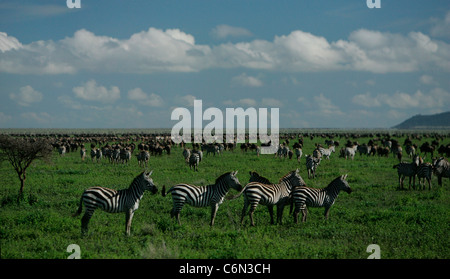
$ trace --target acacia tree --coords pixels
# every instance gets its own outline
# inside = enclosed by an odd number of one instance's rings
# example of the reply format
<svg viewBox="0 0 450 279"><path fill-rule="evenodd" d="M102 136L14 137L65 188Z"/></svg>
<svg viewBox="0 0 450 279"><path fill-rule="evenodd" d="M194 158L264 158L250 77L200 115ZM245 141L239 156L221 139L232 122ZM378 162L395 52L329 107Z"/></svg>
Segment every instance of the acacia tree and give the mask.
<svg viewBox="0 0 450 279"><path fill-rule="evenodd" d="M50 160L52 152L52 146L48 140L36 138L29 139L21 138L16 138L9 136L2 135L0 138L0 162L4 161L8 161L16 171L21 184L19 191L18 202L23 197L23 193L26 177L26 171L33 161L37 159Z"/></svg>

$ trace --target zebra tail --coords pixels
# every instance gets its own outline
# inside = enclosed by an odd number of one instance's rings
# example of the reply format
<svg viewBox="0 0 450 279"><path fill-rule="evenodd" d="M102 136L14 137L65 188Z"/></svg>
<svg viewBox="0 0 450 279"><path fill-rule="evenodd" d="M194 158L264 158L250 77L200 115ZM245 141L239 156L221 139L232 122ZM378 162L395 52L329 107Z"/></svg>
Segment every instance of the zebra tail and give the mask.
<svg viewBox="0 0 450 279"><path fill-rule="evenodd" d="M166 193L166 188L164 184L161 191L162 196L164 197L172 191L172 188L170 188Z"/></svg>
<svg viewBox="0 0 450 279"><path fill-rule="evenodd" d="M78 209L72 216L72 217L76 217L81 214L82 210L83 203L83 199L81 197Z"/></svg>
<svg viewBox="0 0 450 279"><path fill-rule="evenodd" d="M229 197L228 195L226 198L228 200L233 200L239 198L241 195L246 189L246 187L243 187L243 188L237 195Z"/></svg>

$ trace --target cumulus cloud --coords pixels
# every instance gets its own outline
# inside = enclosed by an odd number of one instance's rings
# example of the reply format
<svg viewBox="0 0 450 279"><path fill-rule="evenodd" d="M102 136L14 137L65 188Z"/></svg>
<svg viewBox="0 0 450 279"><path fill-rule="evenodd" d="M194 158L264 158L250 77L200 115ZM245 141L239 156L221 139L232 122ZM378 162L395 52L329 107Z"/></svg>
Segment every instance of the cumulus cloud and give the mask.
<svg viewBox="0 0 450 279"><path fill-rule="evenodd" d="M73 88L73 92L77 98L90 101L97 101L103 103L111 103L115 101L120 98L120 89L116 86L111 86L109 90L103 86L98 86L95 80L90 80L81 86Z"/></svg>
<svg viewBox="0 0 450 279"><path fill-rule="evenodd" d="M141 88L136 88L129 91L128 92L128 98L131 100L138 101L140 104L155 107L161 107L164 103L161 97L158 95L154 93L148 94L144 92L143 92Z"/></svg>
<svg viewBox="0 0 450 279"><path fill-rule="evenodd" d="M286 35L275 36L273 40L254 40L246 42L220 44L213 46L197 44L193 36L178 29L164 29L150 28L144 31L133 34L128 39L121 39L105 36L97 35L90 31L83 29L76 31L73 36L57 41L37 41L23 46L16 38L0 32L0 72L28 74L71 74L79 71L127 73L180 72L194 72L214 68L240 68L294 72L305 72L343 70L361 71L377 73L408 72L431 69L450 71L450 45L420 32L411 32L406 35L362 29L352 32L349 37L329 42L327 38L299 30L295 30ZM222 26L219 30L228 30L222 36L237 34L239 29Z"/></svg>
<svg viewBox="0 0 450 279"><path fill-rule="evenodd" d="M215 27L212 31L212 35L217 38L219 39L223 39L231 37L245 37L252 36L252 33L248 30L244 28L240 27L236 27L227 25L223 24L225 25L219 25Z"/></svg>
<svg viewBox="0 0 450 279"><path fill-rule="evenodd" d="M352 98L352 102L364 107L378 107L384 105L393 109L403 109L418 108L422 109L441 108L446 108L450 107L450 92L440 88L435 88L426 93L424 93L418 89L414 94L410 94L403 92L396 92L393 94L386 94L382 93L372 97L370 93L357 95Z"/></svg>
<svg viewBox="0 0 450 279"><path fill-rule="evenodd" d="M10 95L10 99L13 100L22 106L29 106L34 103L40 102L42 100L43 96L42 92L37 91L30 86L28 84L27 86L21 87L17 93L11 93Z"/></svg>
<svg viewBox="0 0 450 279"><path fill-rule="evenodd" d="M446 15L445 15L444 19L433 19L434 23L431 29L431 35L437 37L450 38L450 11L447 11Z"/></svg>

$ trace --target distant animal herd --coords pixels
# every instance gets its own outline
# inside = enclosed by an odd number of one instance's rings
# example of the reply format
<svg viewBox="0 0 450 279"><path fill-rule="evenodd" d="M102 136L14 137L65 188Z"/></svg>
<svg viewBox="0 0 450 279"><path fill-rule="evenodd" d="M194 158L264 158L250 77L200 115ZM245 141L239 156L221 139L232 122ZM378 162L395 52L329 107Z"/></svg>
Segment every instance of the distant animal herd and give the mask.
<svg viewBox="0 0 450 279"><path fill-rule="evenodd" d="M279 149L273 156L281 160L292 159L295 154L296 161L301 162L304 139L317 142L311 155L305 155L305 163L309 179L315 179L317 169L323 159L329 160L333 153L338 152L339 157L352 160L358 152L362 156L394 156L399 162L392 167L397 170L399 187L404 189L404 178L409 177L409 188L415 188L415 179L419 179L419 187L428 185L428 189L432 189L431 176L436 175L438 179L438 185L442 186L442 178L450 178L450 165L448 161L450 154L450 144L441 144L448 136L439 134L408 134L402 144L397 138L406 136L402 134L395 135L385 134L311 133L297 134L288 133L281 135ZM342 174L331 181L327 187L320 189L307 187L297 168L286 174L275 184L255 172L250 172L250 181L243 187L237 177L238 171L230 171L218 177L214 183L206 186L199 186L181 183L166 190L165 185L161 190L163 197L171 193L173 205L170 215L181 225L180 213L185 203L197 207L211 207L210 225L213 226L217 211L231 188L240 193L231 199L245 196L241 217L242 224L246 215L250 216L250 225L255 225L253 215L258 204L268 206L272 225L274 223L273 206L277 206L277 222L281 223L284 206L290 205L296 224L298 220L298 214L302 211L302 223L307 220L307 207L325 207L324 217L328 219L328 213L336 198L341 190L350 194L352 190L347 181L347 174ZM99 134L83 134L81 135L41 135L53 139L53 146L62 157L68 152L79 152L82 160L86 160L87 154L86 146L90 147L90 157L93 164L106 160L112 164L129 164L135 156L140 167L147 168L151 156L170 155L174 144L169 134L125 134L120 136ZM145 191L149 191L154 194L158 191L151 177L151 172L144 171L133 179L128 189L114 190L103 187L92 187L85 190L81 197L79 207L74 216L81 214L83 205L86 209L81 224L83 235L88 231L88 223L95 209L100 208L110 213L126 212L126 234L129 235L133 216ZM178 146L182 148L181 158L196 172L205 156L219 156L225 151L237 152L235 147L240 146L241 152L255 152L256 156L260 156L260 145L249 143L193 143L191 149L183 142ZM359 138L370 138L367 143L359 144ZM342 138L345 143L340 145ZM419 145L415 142L424 142ZM408 162L403 161L408 157Z"/></svg>

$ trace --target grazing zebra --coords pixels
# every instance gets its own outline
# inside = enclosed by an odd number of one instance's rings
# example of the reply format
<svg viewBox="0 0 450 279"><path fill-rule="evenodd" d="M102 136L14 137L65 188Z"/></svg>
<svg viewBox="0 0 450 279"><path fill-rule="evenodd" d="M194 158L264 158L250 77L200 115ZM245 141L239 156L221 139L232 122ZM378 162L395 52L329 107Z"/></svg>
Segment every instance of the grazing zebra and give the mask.
<svg viewBox="0 0 450 279"><path fill-rule="evenodd" d="M302 149L298 147L294 149L296 157L298 162L300 162L300 159L302 155Z"/></svg>
<svg viewBox="0 0 450 279"><path fill-rule="evenodd" d="M341 190L345 191L350 194L352 190L346 180L347 174L335 178L327 187L320 189L312 188L303 186L294 188L291 195L293 199L295 205L294 214L294 222L298 224L298 215L301 210L302 212L302 222L305 222L307 217L308 212L307 207L325 207L324 218L328 219L329 210L334 203L338 195Z"/></svg>
<svg viewBox="0 0 450 279"><path fill-rule="evenodd" d="M244 204L241 216L241 225L243 222L248 208L250 204L249 214L252 226L255 226L253 215L258 204L266 205L268 208L271 220L271 224L274 224L273 211L273 206L277 204L277 222L282 225L282 216L284 207L288 200L291 190L296 186L306 185L305 183L299 174L299 169L290 172L281 178L278 184L268 184L260 182L251 182L246 185L239 194L232 198L233 199L237 198L242 194L244 194Z"/></svg>
<svg viewBox="0 0 450 279"><path fill-rule="evenodd" d="M183 151L183 153L182 153L186 163L189 163L189 160L191 153L190 149L185 148Z"/></svg>
<svg viewBox="0 0 450 279"><path fill-rule="evenodd" d="M198 171L198 167L200 160L200 154L194 152L190 155L189 160L189 166L191 170L192 168L193 167L194 167L194 171Z"/></svg>
<svg viewBox="0 0 450 279"><path fill-rule="evenodd" d="M364 144L363 145L359 145L357 146L357 150L360 154L361 155L366 154L364 155L369 155L371 151L372 147L370 145Z"/></svg>
<svg viewBox="0 0 450 279"><path fill-rule="evenodd" d="M424 182L423 185L423 189L425 189L425 178L427 181L429 186L429 190L431 190L431 179L433 170L433 166L429 163L422 163L424 164L420 164L417 169L417 175L419 182L419 188L422 183L421 182L422 177Z"/></svg>
<svg viewBox="0 0 450 279"><path fill-rule="evenodd" d="M120 149L119 155L120 159L123 164L128 164L131 158L131 152L128 147L126 148L124 148Z"/></svg>
<svg viewBox="0 0 450 279"><path fill-rule="evenodd" d="M315 178L316 174L316 170L319 164L320 164L321 158L317 158L309 155L306 155L306 166L308 174L308 178Z"/></svg>
<svg viewBox="0 0 450 279"><path fill-rule="evenodd" d="M399 184L401 189L403 189L403 182L406 176L410 177L409 178L409 189L411 189L411 177L413 180L413 186L415 189L415 177L417 173L418 165L419 167L420 163L421 157L420 159L418 155L413 158L413 162L410 163L406 162L402 162L393 166L394 169L397 169L397 171L399 178Z"/></svg>
<svg viewBox="0 0 450 279"><path fill-rule="evenodd" d="M416 150L414 146L410 145L407 145L405 149L407 155L411 158L416 154Z"/></svg>
<svg viewBox="0 0 450 279"><path fill-rule="evenodd" d="M147 167L149 159L150 159L150 154L148 150L141 150L137 155L138 165L143 167Z"/></svg>
<svg viewBox="0 0 450 279"><path fill-rule="evenodd" d="M355 153L357 149L357 145L352 146L354 147L346 147L345 150L345 158L346 160L349 156L353 161L355 154Z"/></svg>
<svg viewBox="0 0 450 279"><path fill-rule="evenodd" d="M81 226L82 234L86 234L88 231L88 223L96 208L100 208L106 212L111 213L115 213L126 212L126 234L130 235L131 222L135 211L138 209L140 200L141 200L145 190L149 190L153 194L157 193L157 189L153 182L152 178L150 178L152 171L147 174L144 172L134 178L128 189L115 190L103 187L92 187L85 190L81 197L78 210L73 216L75 217L81 214L83 205L86 207L85 213L81 221Z"/></svg>
<svg viewBox="0 0 450 279"><path fill-rule="evenodd" d="M242 187L236 175L237 175L238 171L231 172L228 172L217 178L214 184L203 186L198 186L186 184L178 184L170 188L166 193L163 185L162 196L166 196L167 193L172 193L173 207L171 211L171 217L175 217L179 225L181 225L180 218L180 213L185 203L195 207L202 207L211 206L211 220L210 225L213 226L215 217L219 206L224 200L225 196L231 188L241 192Z"/></svg>
<svg viewBox="0 0 450 279"><path fill-rule="evenodd" d="M434 172L438 178L438 185L441 186L442 184L442 177L450 178L450 163L443 157L441 157L437 159L433 159Z"/></svg>
<svg viewBox="0 0 450 279"><path fill-rule="evenodd" d="M336 151L334 146L330 146L328 147L330 148L326 149L322 147L320 147L318 148L321 154L329 160L330 158L331 153Z"/></svg>

